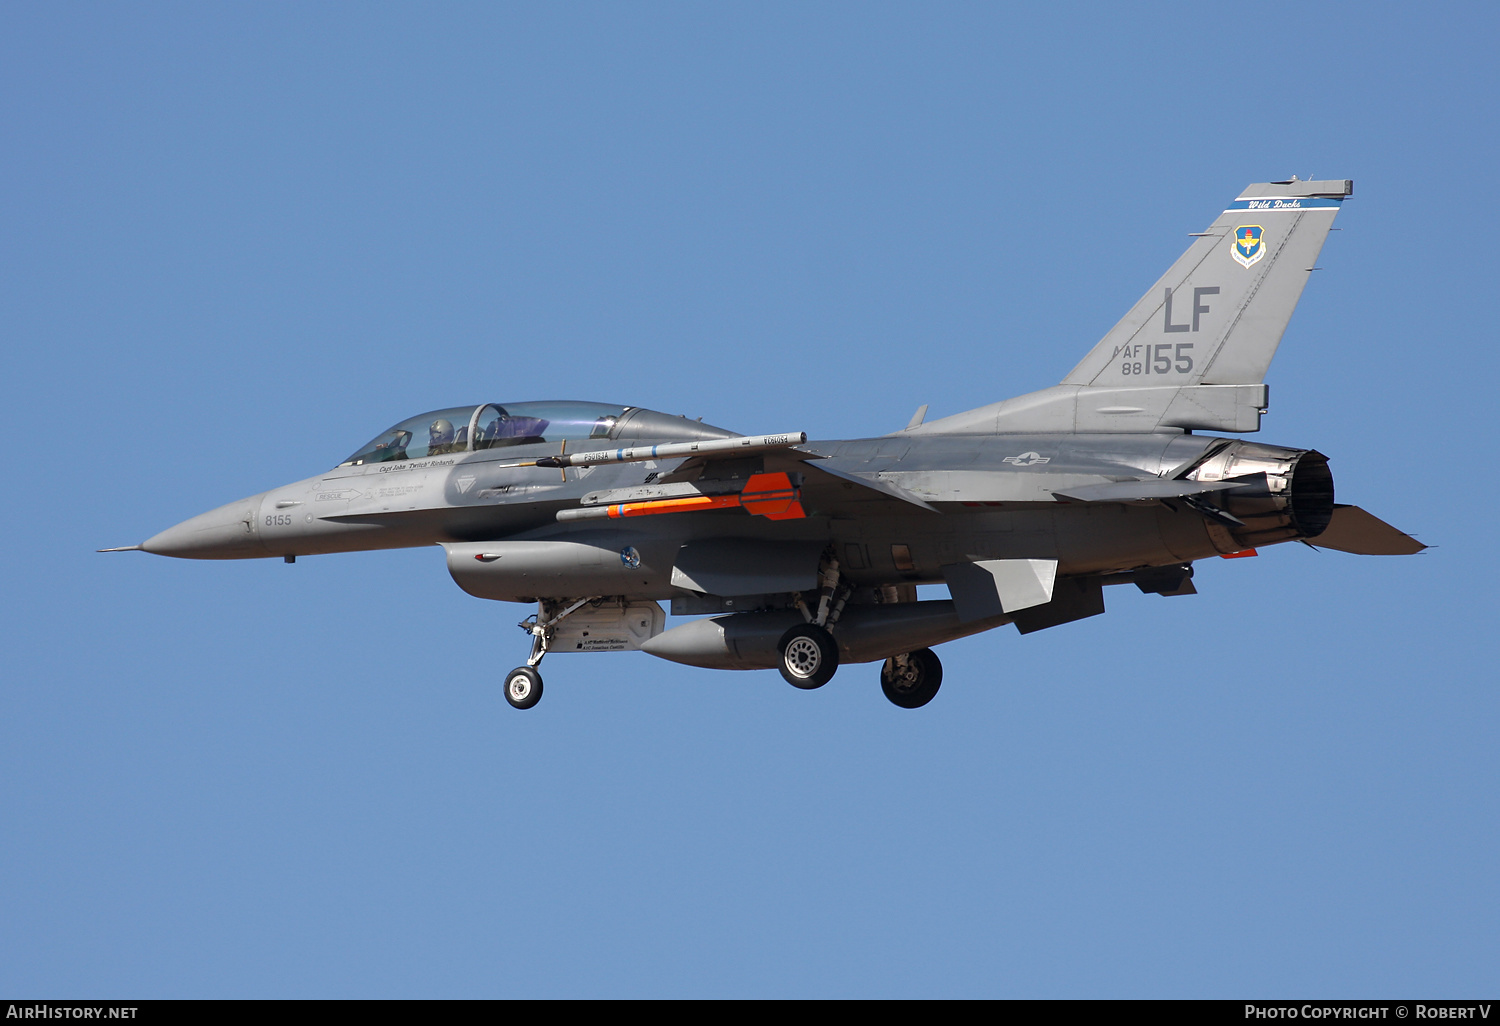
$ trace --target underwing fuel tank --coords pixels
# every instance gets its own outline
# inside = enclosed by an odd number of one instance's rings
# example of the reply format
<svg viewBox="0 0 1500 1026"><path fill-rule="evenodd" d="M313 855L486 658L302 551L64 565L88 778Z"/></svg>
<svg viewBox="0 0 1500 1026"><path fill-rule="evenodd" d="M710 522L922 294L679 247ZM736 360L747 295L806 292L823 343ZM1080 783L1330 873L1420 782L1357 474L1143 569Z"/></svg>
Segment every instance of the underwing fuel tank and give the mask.
<svg viewBox="0 0 1500 1026"><path fill-rule="evenodd" d="M1011 622L1005 615L962 623L952 600L847 607L831 632L839 647L841 664L870 662L933 646ZM806 622L796 609L731 614L694 621L665 631L641 645L641 650L666 660L712 669L768 669L780 663L779 640L788 628Z"/></svg>
<svg viewBox="0 0 1500 1026"><path fill-rule="evenodd" d="M1323 533L1330 524L1334 509L1334 484L1327 457L1317 451L1292 449L1236 440L1211 452L1187 475L1189 479L1203 482L1242 481L1242 487L1219 493L1218 506L1231 517L1221 523L1243 549L1301 538L1312 539Z"/></svg>

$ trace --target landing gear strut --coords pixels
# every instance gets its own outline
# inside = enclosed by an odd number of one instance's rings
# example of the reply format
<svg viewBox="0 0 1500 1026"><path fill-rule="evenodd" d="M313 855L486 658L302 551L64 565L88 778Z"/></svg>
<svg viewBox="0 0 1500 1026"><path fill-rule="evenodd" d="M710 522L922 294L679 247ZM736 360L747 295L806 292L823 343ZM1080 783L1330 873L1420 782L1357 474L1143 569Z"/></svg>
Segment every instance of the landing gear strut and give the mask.
<svg viewBox="0 0 1500 1026"><path fill-rule="evenodd" d="M784 679L795 687L806 690L816 689L829 681L837 670L839 662L839 648L829 629L837 622L849 597L850 588L841 582L838 559L829 552L820 565L820 591L815 612L806 605L801 595L796 596L796 603L807 622L788 629L778 641L780 656L778 667Z"/></svg>
<svg viewBox="0 0 1500 1026"><path fill-rule="evenodd" d="M924 648L916 651L891 657L886 660L881 671L881 687L886 697L897 706L910 709L918 708L930 702L940 688L942 677L941 661L932 650Z"/></svg>
<svg viewBox="0 0 1500 1026"><path fill-rule="evenodd" d="M537 613L517 625L532 636L532 650L526 664L511 671L505 678L505 698L516 709L530 709L540 701L543 691L542 677L536 668L544 658L553 635L556 624L588 603L595 600L590 596L563 607L563 602L544 600L539 601Z"/></svg>

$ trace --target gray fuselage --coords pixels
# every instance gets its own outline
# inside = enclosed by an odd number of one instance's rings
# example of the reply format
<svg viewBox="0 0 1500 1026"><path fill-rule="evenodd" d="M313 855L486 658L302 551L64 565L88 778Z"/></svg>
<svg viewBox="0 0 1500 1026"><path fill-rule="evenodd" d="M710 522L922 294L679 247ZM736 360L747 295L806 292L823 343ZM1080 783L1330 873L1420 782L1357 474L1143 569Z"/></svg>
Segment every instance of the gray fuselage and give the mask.
<svg viewBox="0 0 1500 1026"><path fill-rule="evenodd" d="M704 465L692 480L700 486L771 469L800 474L804 519L771 520L735 508L602 521L558 522L558 512L579 507L585 498L671 479L687 460L654 461L559 469L513 465L558 451L549 442L343 467L212 510L159 534L141 547L158 554L205 559L279 557L465 542L574 541L609 551L635 547L641 563L611 577L610 594L662 600L684 593L672 585L672 567L681 546L706 539L830 544L849 583L864 587L938 582L944 565L977 560L1033 558L1058 560L1058 576L1109 574L1191 561L1299 536L1283 500L1275 505L1275 538L1222 524L1170 499L1078 503L1057 492L1119 481L1179 478L1230 447L1250 448L1287 468L1286 483L1304 452L1175 431L1149 435L921 435L806 443L790 451ZM595 591L596 583L562 573L546 589L516 595L517 600ZM696 423L676 426L665 439L733 437L729 432ZM608 448L614 439L572 445L570 452ZM1332 503L1331 483L1319 502Z"/></svg>

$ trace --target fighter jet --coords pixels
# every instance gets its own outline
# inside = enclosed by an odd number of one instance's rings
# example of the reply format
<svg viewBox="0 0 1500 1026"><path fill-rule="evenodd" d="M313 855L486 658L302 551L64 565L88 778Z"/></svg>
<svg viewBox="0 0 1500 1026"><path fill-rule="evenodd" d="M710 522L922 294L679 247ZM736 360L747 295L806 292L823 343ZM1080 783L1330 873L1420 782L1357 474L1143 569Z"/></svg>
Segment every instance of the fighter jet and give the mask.
<svg viewBox="0 0 1500 1026"><path fill-rule="evenodd" d="M886 698L904 709L926 705L943 681L936 645L1008 624L1026 634L1104 613L1104 587L1126 583L1157 596L1190 596L1196 559L1253 555L1259 547L1293 541L1360 554L1410 554L1425 546L1356 506L1339 504L1325 454L1226 437L1258 431L1269 404L1265 373L1351 182L1293 180L1249 185L1058 385L927 423L923 406L903 429L877 438L810 442L803 432L748 435L643 408L580 401L496 402L439 410L402 420L324 473L205 512L128 549L198 560L283 557L439 544L454 582L473 597L536 605L520 625L531 643L528 658L504 678L505 699L518 710L535 706L544 688L538 668L547 654L641 650L666 660L712 669L776 669L797 689L826 685L841 664L877 662ZM918 600L922 584L946 584L950 599ZM662 603L694 620L668 629Z"/></svg>

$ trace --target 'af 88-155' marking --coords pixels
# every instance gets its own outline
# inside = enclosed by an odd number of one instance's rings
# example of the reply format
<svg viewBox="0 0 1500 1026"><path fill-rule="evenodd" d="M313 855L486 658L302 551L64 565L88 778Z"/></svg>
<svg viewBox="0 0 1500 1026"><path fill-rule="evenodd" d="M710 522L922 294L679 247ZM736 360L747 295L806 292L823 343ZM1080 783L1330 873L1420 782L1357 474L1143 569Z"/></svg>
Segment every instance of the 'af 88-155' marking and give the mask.
<svg viewBox="0 0 1500 1026"><path fill-rule="evenodd" d="M1123 375L1162 375L1172 373L1184 374L1193 371L1194 362L1190 352L1194 347L1194 343L1162 343L1158 344L1128 344L1117 347L1114 355L1120 359L1120 370Z"/></svg>

